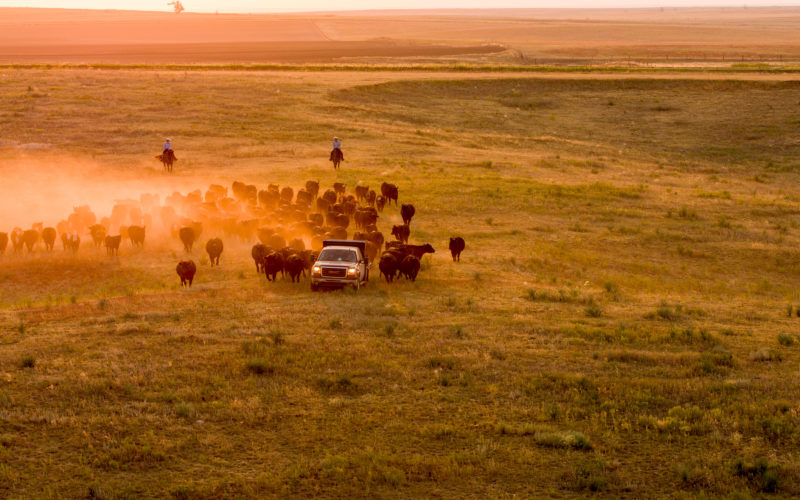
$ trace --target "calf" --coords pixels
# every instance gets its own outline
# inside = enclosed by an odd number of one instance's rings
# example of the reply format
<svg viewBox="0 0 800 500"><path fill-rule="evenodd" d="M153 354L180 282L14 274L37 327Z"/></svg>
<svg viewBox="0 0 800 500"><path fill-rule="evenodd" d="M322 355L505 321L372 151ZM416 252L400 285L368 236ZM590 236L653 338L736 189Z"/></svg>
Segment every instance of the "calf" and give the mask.
<svg viewBox="0 0 800 500"><path fill-rule="evenodd" d="M411 204L406 204L402 205L400 211L404 224L410 225L411 220L415 214L415 207Z"/></svg>
<svg viewBox="0 0 800 500"><path fill-rule="evenodd" d="M183 244L184 248L187 253L191 253L196 236L195 231L192 227L182 227L179 231L179 237Z"/></svg>
<svg viewBox="0 0 800 500"><path fill-rule="evenodd" d="M278 252L271 252L264 258L262 266L268 281L276 281L278 272L284 273L284 259Z"/></svg>
<svg viewBox="0 0 800 500"><path fill-rule="evenodd" d="M369 187L367 186L356 186L355 191L355 193L359 201L367 199L367 195L369 191Z"/></svg>
<svg viewBox="0 0 800 500"><path fill-rule="evenodd" d="M460 262L460 256L461 252L465 249L465 242L463 238L459 237L451 237L449 241L449 248L451 252L452 258L454 262L456 261Z"/></svg>
<svg viewBox="0 0 800 500"><path fill-rule="evenodd" d="M78 234L62 233L61 238L64 250L66 251L69 250L76 254L80 245L80 238Z"/></svg>
<svg viewBox="0 0 800 500"><path fill-rule="evenodd" d="M295 282L295 278L299 283L301 273L304 274L306 263L301 255L297 254L292 254L286 259L284 267L286 272L288 273L293 283Z"/></svg>
<svg viewBox="0 0 800 500"><path fill-rule="evenodd" d="M34 245L38 242L39 238L39 232L34 229L23 231L22 236L22 241L30 254L33 250Z"/></svg>
<svg viewBox="0 0 800 500"><path fill-rule="evenodd" d="M220 256L223 250L223 241L219 238L212 238L207 242L206 246L206 250L209 256L211 267L215 265L219 266L219 262Z"/></svg>
<svg viewBox="0 0 800 500"><path fill-rule="evenodd" d="M117 235L115 236L106 236L104 242L107 252L107 254L112 256L117 255L118 257L118 252L121 240L121 235Z"/></svg>
<svg viewBox="0 0 800 500"><path fill-rule="evenodd" d="M53 251L54 246L56 238L56 229L52 227L48 227L43 229L42 234L42 239L45 245L45 249L48 251Z"/></svg>
<svg viewBox="0 0 800 500"><path fill-rule="evenodd" d="M128 235L132 245L133 246L143 247L144 242L145 238L145 226L140 226L133 225L128 228Z"/></svg>
<svg viewBox="0 0 800 500"><path fill-rule="evenodd" d="M104 226L100 224L95 224L89 227L90 234L94 243L96 247L99 247L103 242L106 235L106 230Z"/></svg>
<svg viewBox="0 0 800 500"><path fill-rule="evenodd" d="M410 235L410 227L406 224L401 225L397 225L393 226L391 234L399 241L404 242L402 243L407 243Z"/></svg>
<svg viewBox="0 0 800 500"><path fill-rule="evenodd" d="M21 253L23 246L23 242L22 238L23 232L20 228L13 228L10 238L13 246L14 253Z"/></svg>
<svg viewBox="0 0 800 500"><path fill-rule="evenodd" d="M417 275L420 267L420 263L418 258L413 255L408 255L400 262L399 266L399 271L406 279L410 279L412 282L415 281Z"/></svg>
<svg viewBox="0 0 800 500"><path fill-rule="evenodd" d="M264 259L269 252L269 249L263 244L257 244L252 247L251 254L255 264L258 273L262 272Z"/></svg>
<svg viewBox="0 0 800 500"><path fill-rule="evenodd" d="M181 280L181 286L191 287L194 277L196 273L196 267L195 263L191 259L186 261L180 261L176 267L176 271L179 276Z"/></svg>
<svg viewBox="0 0 800 500"><path fill-rule="evenodd" d="M397 260L394 255L386 253L380 257L379 266L380 271L379 278L381 274L386 278L387 283L392 282L398 269L398 264Z"/></svg>
<svg viewBox="0 0 800 500"><path fill-rule="evenodd" d="M306 191L314 198L316 198L319 192L319 181L312 181L310 180L306 182Z"/></svg>
<svg viewBox="0 0 800 500"><path fill-rule="evenodd" d="M435 253L434 249L429 243L424 245L405 245L405 249L409 254L414 256L418 259L422 258L424 254L429 253Z"/></svg>
<svg viewBox="0 0 800 500"><path fill-rule="evenodd" d="M395 200L395 204L397 207L398 195L398 186L384 182L381 186L381 192L388 202L391 202L391 200Z"/></svg>
<svg viewBox="0 0 800 500"><path fill-rule="evenodd" d="M373 231L368 233L367 240L373 243L377 246L379 252L380 251L384 242L384 237L382 233L378 231Z"/></svg>
<svg viewBox="0 0 800 500"><path fill-rule="evenodd" d="M338 200L337 192L329 189L323 193L322 198L323 199L330 205L336 204ZM342 184L342 188L344 188L344 185Z"/></svg>

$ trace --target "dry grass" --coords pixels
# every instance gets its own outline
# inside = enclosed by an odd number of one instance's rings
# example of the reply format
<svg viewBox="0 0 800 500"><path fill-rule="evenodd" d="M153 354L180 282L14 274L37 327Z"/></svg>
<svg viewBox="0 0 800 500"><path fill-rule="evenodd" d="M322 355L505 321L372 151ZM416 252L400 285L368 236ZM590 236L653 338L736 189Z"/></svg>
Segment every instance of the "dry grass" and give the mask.
<svg viewBox="0 0 800 500"><path fill-rule="evenodd" d="M123 247L118 261L84 246L77 256L3 256L0 369L0 492L7 497L159 497L196 498L288 496L525 496L751 496L769 492L788 497L800 495L800 424L796 396L798 345L787 340L800 326L796 249L800 243L800 193L796 181L797 85L790 82L762 82L497 79L460 80L452 75L54 71L4 70L0 82L0 136L4 138L2 169L83 159L127 180L132 171L147 182L184 191L237 179L300 186L309 178L375 186L385 179L399 184L401 201L416 204L411 240L434 244L416 283L371 283L358 293L309 293L308 284L270 283L254 273L246 246L226 246L219 269L200 264L195 287L181 290L173 267L182 254L177 240L152 238L143 252ZM181 160L175 175L165 180L149 159L165 132L172 136ZM342 135L348 159L336 175L325 161L328 137ZM468 242L460 264L451 263L445 244L456 233ZM26 219L26 211L3 205L6 226ZM42 203L35 192L18 191L18 207ZM390 209L379 222L384 232L400 215ZM44 151L18 148L33 142L51 145Z"/></svg>

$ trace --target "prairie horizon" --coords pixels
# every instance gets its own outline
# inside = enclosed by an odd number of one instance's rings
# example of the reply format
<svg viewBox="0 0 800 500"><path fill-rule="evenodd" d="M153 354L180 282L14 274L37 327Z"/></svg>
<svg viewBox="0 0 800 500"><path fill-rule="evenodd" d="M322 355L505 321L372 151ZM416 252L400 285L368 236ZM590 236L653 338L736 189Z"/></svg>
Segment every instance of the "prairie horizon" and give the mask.
<svg viewBox="0 0 800 500"><path fill-rule="evenodd" d="M377 63L462 62L477 64L562 64L659 63L676 64L687 61L717 64L750 61L792 62L800 60L800 47L795 30L800 21L800 7L736 9L676 9L534 10L519 9L484 11L359 12L336 14L263 15L170 13L42 9L0 9L0 62L24 62L191 63L251 63L308 61Z"/></svg>

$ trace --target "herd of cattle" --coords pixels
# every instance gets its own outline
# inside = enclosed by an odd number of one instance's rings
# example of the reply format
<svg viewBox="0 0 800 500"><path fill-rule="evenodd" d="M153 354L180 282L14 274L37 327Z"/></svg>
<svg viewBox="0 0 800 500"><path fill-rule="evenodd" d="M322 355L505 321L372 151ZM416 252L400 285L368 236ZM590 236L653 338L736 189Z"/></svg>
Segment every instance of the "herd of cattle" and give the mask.
<svg viewBox="0 0 800 500"><path fill-rule="evenodd" d="M366 256L372 263L377 259L380 272L389 283L401 275L411 280L416 279L422 255L435 252L431 244L409 245L411 223L416 211L412 204L402 204L399 211L404 224L391 226L391 235L395 241L387 241L377 227L379 216L392 201L397 208L399 195L397 186L383 182L379 194L367 186L357 186L351 194L343 183L337 183L320 194L319 181L308 181L302 190L270 184L264 190L236 181L229 189L212 183L205 192L197 190L184 195L176 192L162 200L158 194L142 194L138 200L120 200L113 206L109 216L98 219L88 206L74 207L72 213L53 228L36 223L29 229L14 228L10 235L0 232L0 254L4 253L10 240L15 253L32 252L42 242L46 251L52 252L59 234L64 251L76 253L80 247L81 235L89 235L95 248L104 246L108 255L117 257L122 241L129 241L132 247L144 247L147 228L153 228L158 235L167 232L182 243L188 254L206 231L214 235L205 245L211 266L218 265L224 246L222 238L243 243L258 241L250 250L257 272L265 274L268 280L274 281L279 273L295 282L313 265L325 239L349 239L366 241ZM183 285L191 286L198 267L192 260L181 260L176 269ZM454 237L449 240L453 261L458 261L465 245L462 238Z"/></svg>

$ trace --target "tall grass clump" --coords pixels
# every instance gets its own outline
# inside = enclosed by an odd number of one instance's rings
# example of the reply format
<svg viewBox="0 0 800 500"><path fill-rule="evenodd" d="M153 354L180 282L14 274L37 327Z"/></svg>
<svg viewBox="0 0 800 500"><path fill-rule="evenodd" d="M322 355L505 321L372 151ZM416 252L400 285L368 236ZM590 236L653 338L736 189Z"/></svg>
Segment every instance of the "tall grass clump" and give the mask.
<svg viewBox="0 0 800 500"><path fill-rule="evenodd" d="M776 493L779 487L781 473L781 469L780 465L771 463L765 459L759 458L752 462L746 461L740 458L732 463L733 474L738 477L743 478L756 490L765 493Z"/></svg>

